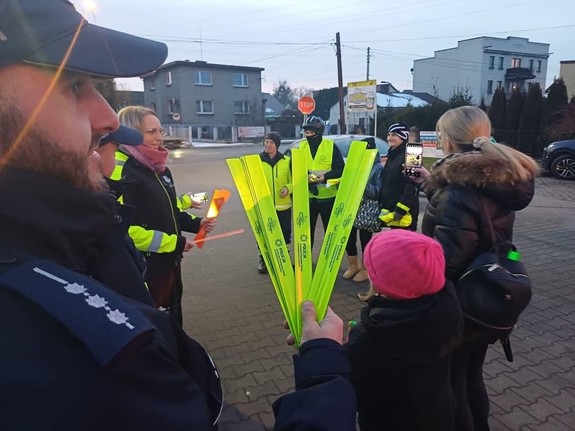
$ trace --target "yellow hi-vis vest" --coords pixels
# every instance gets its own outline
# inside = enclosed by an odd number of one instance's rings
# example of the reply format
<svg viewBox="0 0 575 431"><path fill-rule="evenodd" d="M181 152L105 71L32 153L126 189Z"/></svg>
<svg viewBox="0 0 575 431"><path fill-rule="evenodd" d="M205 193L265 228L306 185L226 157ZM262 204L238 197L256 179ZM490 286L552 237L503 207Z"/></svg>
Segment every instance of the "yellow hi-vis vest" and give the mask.
<svg viewBox="0 0 575 431"><path fill-rule="evenodd" d="M276 211L282 211L291 208L291 194L293 190L291 179L291 175L289 163L289 158L284 157L276 163L273 167L269 164L262 161L262 166L268 187L272 196ZM287 187L289 192L287 196L281 198L280 193L283 187Z"/></svg>
<svg viewBox="0 0 575 431"><path fill-rule="evenodd" d="M314 174L324 174L332 170L333 150L334 144L332 140L322 139L314 159L312 157L308 141L304 140L299 146L300 149L305 149L307 154L308 171ZM317 183L318 195L313 195L310 190L309 196L310 198L321 199L327 199L334 198L337 193L337 185L332 185L328 187L323 183Z"/></svg>

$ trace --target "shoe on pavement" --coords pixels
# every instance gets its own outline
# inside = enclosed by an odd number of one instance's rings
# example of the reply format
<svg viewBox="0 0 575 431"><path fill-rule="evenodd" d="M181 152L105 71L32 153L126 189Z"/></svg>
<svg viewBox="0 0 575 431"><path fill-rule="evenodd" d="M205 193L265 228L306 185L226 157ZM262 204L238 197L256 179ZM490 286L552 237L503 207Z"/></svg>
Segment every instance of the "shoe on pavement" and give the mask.
<svg viewBox="0 0 575 431"><path fill-rule="evenodd" d="M258 273L263 274L267 273L267 269L264 261L262 260L264 259L260 259L260 261L257 268Z"/></svg>

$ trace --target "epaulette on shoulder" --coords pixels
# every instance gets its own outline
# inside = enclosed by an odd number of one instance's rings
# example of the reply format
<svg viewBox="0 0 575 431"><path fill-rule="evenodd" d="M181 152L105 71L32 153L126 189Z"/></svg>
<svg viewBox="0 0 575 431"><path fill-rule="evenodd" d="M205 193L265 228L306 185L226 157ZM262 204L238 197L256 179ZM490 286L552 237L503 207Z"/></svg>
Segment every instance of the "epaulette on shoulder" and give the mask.
<svg viewBox="0 0 575 431"><path fill-rule="evenodd" d="M98 282L84 275L74 272L47 260L34 260L23 263L8 259L4 253L0 263L6 270L0 271L0 288L7 288L33 302L68 329L74 336L80 340L102 366L107 364L133 340L142 334L155 329L149 320L134 306L126 302L122 297Z"/></svg>

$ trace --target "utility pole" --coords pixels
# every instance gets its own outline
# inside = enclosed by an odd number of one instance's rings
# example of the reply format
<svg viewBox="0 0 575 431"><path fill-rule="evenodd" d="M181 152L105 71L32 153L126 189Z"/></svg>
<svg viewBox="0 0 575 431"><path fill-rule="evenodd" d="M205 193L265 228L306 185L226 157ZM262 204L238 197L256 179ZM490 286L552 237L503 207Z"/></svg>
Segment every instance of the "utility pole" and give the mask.
<svg viewBox="0 0 575 431"><path fill-rule="evenodd" d="M338 90L339 112L339 116L340 134L346 134L345 112L343 100L343 85L342 68L341 53L340 34L338 31L336 34L336 51L338 74Z"/></svg>
<svg viewBox="0 0 575 431"><path fill-rule="evenodd" d="M370 72L370 47L368 47L367 50L367 67L366 80L369 80Z"/></svg>

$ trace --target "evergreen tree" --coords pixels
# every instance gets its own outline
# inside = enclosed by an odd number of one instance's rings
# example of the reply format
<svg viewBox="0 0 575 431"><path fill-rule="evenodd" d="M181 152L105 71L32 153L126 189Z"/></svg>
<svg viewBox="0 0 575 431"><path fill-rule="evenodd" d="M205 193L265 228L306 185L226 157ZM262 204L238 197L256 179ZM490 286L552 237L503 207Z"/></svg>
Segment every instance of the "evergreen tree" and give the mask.
<svg viewBox="0 0 575 431"><path fill-rule="evenodd" d="M506 107L506 97L505 92L503 88L500 87L495 90L490 107L488 113L492 126L492 131L493 135L498 142L505 139L504 132L505 109Z"/></svg>
<svg viewBox="0 0 575 431"><path fill-rule="evenodd" d="M503 142L508 145L514 148L517 148L517 131L519 127L522 110L525 99L525 94L521 91L514 89L512 92L510 99L505 111L504 134Z"/></svg>
<svg viewBox="0 0 575 431"><path fill-rule="evenodd" d="M543 100L541 89L539 83L530 83L529 87L521 115L517 138L518 140L518 149L527 154L534 156L539 156L542 148L538 144L538 137L540 130L540 122Z"/></svg>
<svg viewBox="0 0 575 431"><path fill-rule="evenodd" d="M462 106L466 106L473 105L473 97L469 88L461 89L463 88L457 88L452 94L448 101L449 108L456 108Z"/></svg>
<svg viewBox="0 0 575 431"><path fill-rule="evenodd" d="M540 138L542 146L550 140L559 139L561 134L557 127L563 116L568 105L567 89L562 78L554 80L554 81L547 91L547 97L544 102L541 121L542 133Z"/></svg>
<svg viewBox="0 0 575 431"><path fill-rule="evenodd" d="M484 97L482 95L479 106L478 107L482 110L487 113L488 111L487 107L485 103Z"/></svg>

